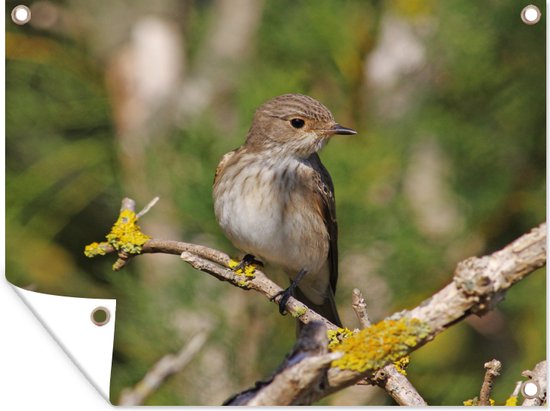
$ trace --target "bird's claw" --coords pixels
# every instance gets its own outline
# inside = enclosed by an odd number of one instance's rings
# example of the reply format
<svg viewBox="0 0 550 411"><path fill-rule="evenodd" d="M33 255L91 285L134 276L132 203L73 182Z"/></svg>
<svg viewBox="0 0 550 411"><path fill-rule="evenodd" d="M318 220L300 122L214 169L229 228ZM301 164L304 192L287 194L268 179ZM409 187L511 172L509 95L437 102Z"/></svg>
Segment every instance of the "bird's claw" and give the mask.
<svg viewBox="0 0 550 411"><path fill-rule="evenodd" d="M239 264L232 268L233 270L237 272L237 271L241 270L245 272L247 267L251 266L255 266L255 265L263 267L264 266L263 262L260 261L256 259L254 255L248 254L246 254L239 263Z"/></svg>
<svg viewBox="0 0 550 411"><path fill-rule="evenodd" d="M289 299L292 295L292 289L293 288L289 287L279 292L269 299L274 302L279 296L280 298L279 302L278 300L279 311L281 315L285 315L287 313L285 308L287 303Z"/></svg>
<svg viewBox="0 0 550 411"><path fill-rule="evenodd" d="M296 276L291 282L289 287L279 292L273 297L272 296L271 301L274 301L277 297L281 297L278 303L279 307L279 311L281 315L285 315L286 313L285 307L289 299L294 293L294 291L300 282L307 272L305 269L301 269Z"/></svg>
<svg viewBox="0 0 550 411"><path fill-rule="evenodd" d="M255 272L258 265L263 266L263 263L255 259L255 257L251 255L247 254L240 262L234 261L236 260L231 260L228 262L228 266L235 274L245 276L247 280L255 277Z"/></svg>

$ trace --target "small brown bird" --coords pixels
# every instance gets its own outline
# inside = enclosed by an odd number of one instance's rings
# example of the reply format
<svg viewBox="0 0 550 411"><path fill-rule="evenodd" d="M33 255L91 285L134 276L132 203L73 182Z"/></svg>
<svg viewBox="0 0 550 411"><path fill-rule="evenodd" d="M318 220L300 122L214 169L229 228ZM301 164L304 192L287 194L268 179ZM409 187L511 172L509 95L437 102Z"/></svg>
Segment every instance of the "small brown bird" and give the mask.
<svg viewBox="0 0 550 411"><path fill-rule="evenodd" d="M278 304L283 313L290 294L335 324L341 326L334 299L338 273L337 228L333 182L328 172L321 162L317 153L334 134L353 135L356 131L336 123L330 111L323 105L311 97L298 94L285 94L267 101L256 110L246 141L241 147L224 155L217 168L214 181L213 195L216 218L222 229L235 246L247 253L241 264L249 263L255 257L283 268L291 280L291 285L285 290Z"/></svg>

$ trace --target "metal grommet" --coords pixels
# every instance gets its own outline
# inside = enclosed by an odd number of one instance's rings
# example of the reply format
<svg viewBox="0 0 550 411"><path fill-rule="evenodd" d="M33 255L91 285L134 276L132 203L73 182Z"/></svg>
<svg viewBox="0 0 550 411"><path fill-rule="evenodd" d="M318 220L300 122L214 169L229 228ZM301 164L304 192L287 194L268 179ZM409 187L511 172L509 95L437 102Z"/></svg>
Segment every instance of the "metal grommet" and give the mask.
<svg viewBox="0 0 550 411"><path fill-rule="evenodd" d="M23 5L18 5L12 10L11 15L12 20L15 24L22 25L23 25L29 22L31 18L31 12L30 10L27 6Z"/></svg>
<svg viewBox="0 0 550 411"><path fill-rule="evenodd" d="M536 383L532 380L528 380L523 383L521 387L521 392L524 398L526 398L531 399L537 397L540 391L540 389L537 383Z"/></svg>
<svg viewBox="0 0 550 411"><path fill-rule="evenodd" d="M105 307L100 306L100 307L95 308L92 312L90 317L92 322L96 325L98 326L102 326L108 323L110 319L110 314L109 310Z"/></svg>
<svg viewBox="0 0 550 411"><path fill-rule="evenodd" d="M529 5L525 7L524 7L522 11L521 12L521 18L524 23L529 25L533 25L539 22L541 18L542 13L538 7L534 5Z"/></svg>

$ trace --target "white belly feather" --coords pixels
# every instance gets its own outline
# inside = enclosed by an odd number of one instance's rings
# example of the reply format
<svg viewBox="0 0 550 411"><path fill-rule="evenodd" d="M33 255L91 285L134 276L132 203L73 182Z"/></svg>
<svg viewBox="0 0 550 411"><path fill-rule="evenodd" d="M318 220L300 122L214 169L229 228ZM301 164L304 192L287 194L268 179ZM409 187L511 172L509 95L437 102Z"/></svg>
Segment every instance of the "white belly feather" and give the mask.
<svg viewBox="0 0 550 411"><path fill-rule="evenodd" d="M290 173L299 172L301 167L308 167L295 159L287 159L287 177L284 184L273 183L276 173L285 169L278 163L276 168L265 162L260 167L251 165L241 172L246 180L243 190L239 190L234 181L235 165L228 167L216 186L215 211L219 224L232 242L243 251L271 263L274 263L295 274L302 269L308 270L313 277L326 262L328 253L328 234L321 217L316 212L304 212L305 207L311 207L311 199L307 202L304 197L307 189L304 185L300 185ZM311 228L317 226L317 231Z"/></svg>

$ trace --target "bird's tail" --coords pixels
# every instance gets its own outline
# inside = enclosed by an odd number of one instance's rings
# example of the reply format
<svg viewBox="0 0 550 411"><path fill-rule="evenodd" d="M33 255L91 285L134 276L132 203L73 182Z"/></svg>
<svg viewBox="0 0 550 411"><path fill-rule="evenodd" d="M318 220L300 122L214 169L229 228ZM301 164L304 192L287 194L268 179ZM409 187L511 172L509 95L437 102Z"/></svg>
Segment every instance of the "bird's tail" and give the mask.
<svg viewBox="0 0 550 411"><path fill-rule="evenodd" d="M327 295L323 303L320 305L315 304L309 300L305 294L297 287L294 291L294 297L325 318L331 322L339 327L343 327L335 304L334 293L330 287L327 293ZM298 332L301 328L302 323L298 321Z"/></svg>

